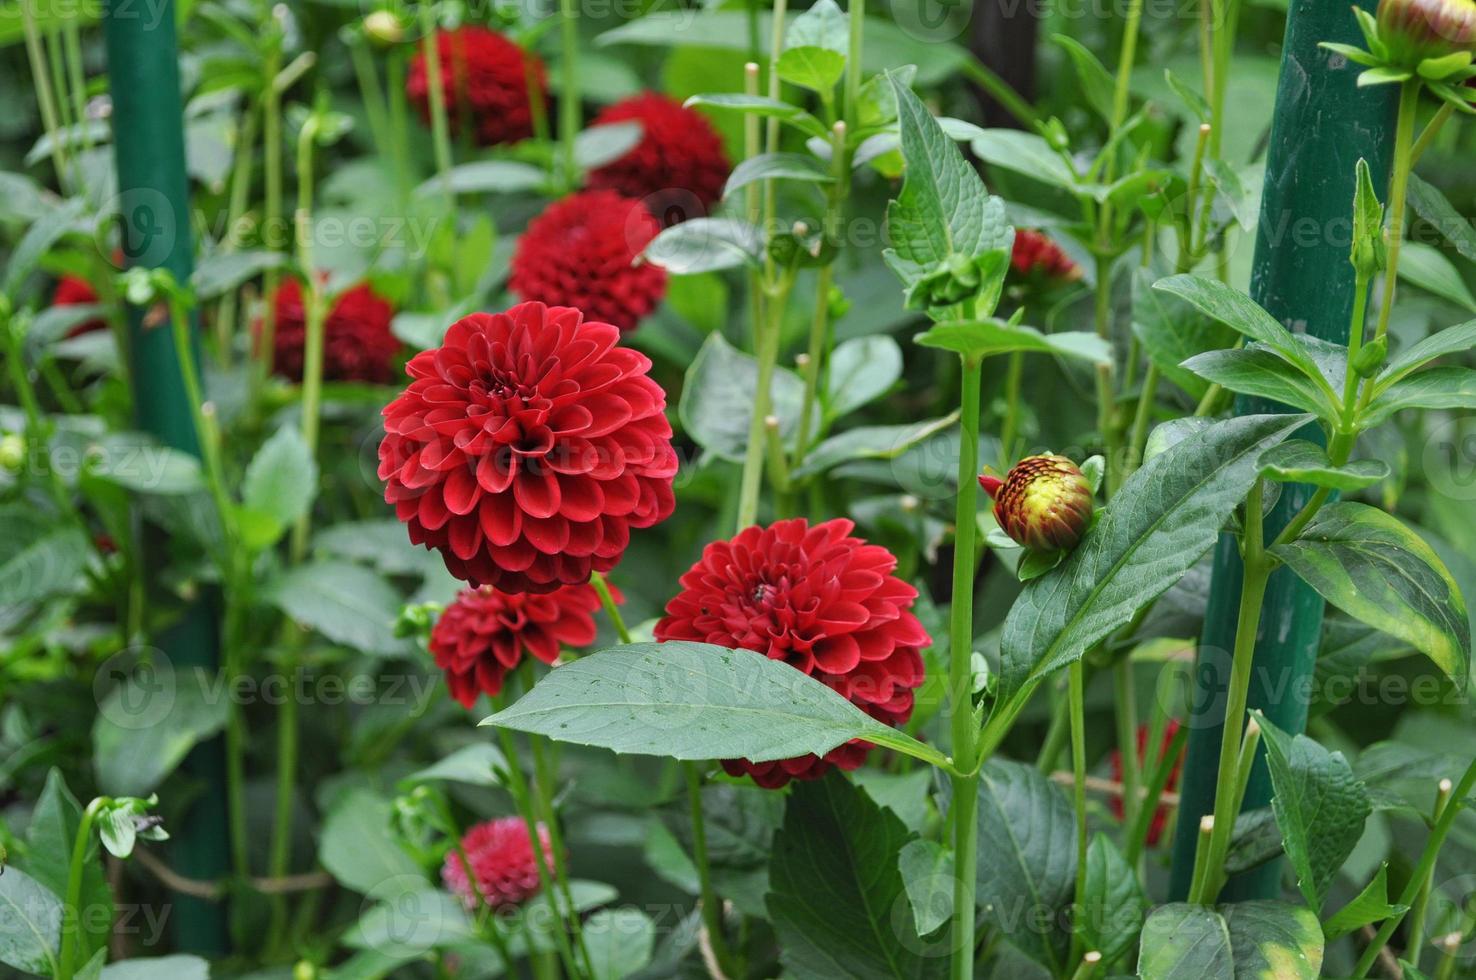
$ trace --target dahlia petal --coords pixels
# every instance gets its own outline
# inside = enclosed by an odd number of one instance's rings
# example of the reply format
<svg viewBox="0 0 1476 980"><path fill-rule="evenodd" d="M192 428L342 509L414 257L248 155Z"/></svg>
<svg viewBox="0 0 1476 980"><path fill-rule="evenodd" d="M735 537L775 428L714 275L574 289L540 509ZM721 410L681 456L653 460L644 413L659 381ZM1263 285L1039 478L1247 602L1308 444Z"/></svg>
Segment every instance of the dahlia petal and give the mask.
<svg viewBox="0 0 1476 980"><path fill-rule="evenodd" d="M519 474L513 485L516 502L530 517L545 518L552 516L558 512L561 501L560 485L557 476L552 471L545 469L536 472L531 469L524 469Z"/></svg>

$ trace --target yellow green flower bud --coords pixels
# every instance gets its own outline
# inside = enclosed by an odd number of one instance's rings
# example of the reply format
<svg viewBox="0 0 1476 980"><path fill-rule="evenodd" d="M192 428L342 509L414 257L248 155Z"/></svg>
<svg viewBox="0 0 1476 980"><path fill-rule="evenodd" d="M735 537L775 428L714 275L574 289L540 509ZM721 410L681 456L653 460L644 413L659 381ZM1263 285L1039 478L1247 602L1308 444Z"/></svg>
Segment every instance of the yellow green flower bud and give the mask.
<svg viewBox="0 0 1476 980"><path fill-rule="evenodd" d="M1011 539L1029 549L1042 551L1065 550L1075 547L1089 526L1093 511L1093 495L1088 479L1071 460L1059 455L1045 454L1026 458L1013 467L1003 480L987 475L979 477L980 484L995 502L994 515L998 524Z"/></svg>

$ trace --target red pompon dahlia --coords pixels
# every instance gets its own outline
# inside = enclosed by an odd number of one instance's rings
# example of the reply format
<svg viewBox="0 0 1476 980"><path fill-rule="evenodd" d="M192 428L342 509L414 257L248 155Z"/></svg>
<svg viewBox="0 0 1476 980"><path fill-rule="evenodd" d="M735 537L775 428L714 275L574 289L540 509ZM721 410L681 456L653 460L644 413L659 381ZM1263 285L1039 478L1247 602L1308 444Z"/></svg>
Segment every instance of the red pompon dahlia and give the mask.
<svg viewBox="0 0 1476 980"><path fill-rule="evenodd" d="M481 693L494 697L501 692L505 677L530 654L544 664L553 664L563 647L583 647L593 642L597 633L592 614L601 605L598 595L589 584L564 586L546 594L504 593L487 586L462 590L441 616L430 634L429 649L436 663L444 672L452 697L469 709Z"/></svg>
<svg viewBox="0 0 1476 980"><path fill-rule="evenodd" d="M1024 547L1041 551L1066 550L1074 547L1090 525L1094 505L1092 488L1082 471L1066 457L1051 453L1024 458L1012 468L1003 480L988 474L979 476L979 483L995 502L994 516L1001 529L1013 540Z"/></svg>
<svg viewBox="0 0 1476 980"><path fill-rule="evenodd" d="M1016 229L1011 258L1012 269L1019 276L1028 278L1032 277L1057 282L1072 282L1082 277L1082 271L1052 239L1040 232L1028 229Z"/></svg>
<svg viewBox="0 0 1476 980"><path fill-rule="evenodd" d="M684 590L672 599L654 630L657 640L688 640L756 651L786 663L823 682L879 721L895 726L906 722L913 711L915 690L925 678L920 650L932 641L910 610L918 590L891 574L898 562L887 549L850 536L853 522L838 518L811 527L805 519L790 519L766 527L750 526L731 540L708 544L700 560L679 580ZM768 762L725 760L723 766L731 775L749 774L761 787L778 788L793 778L815 780L834 765L849 771L861 765L872 745L857 739L840 746L820 758L813 755Z"/></svg>
<svg viewBox="0 0 1476 980"><path fill-rule="evenodd" d="M535 97L543 105L547 88L547 73L542 61L500 33L477 25L437 32L441 82L448 119L453 132L459 134L465 126L481 146L518 142L533 135L533 117L528 82L531 73L536 89ZM431 118L428 72L423 50L415 53L406 80L407 95L425 121Z"/></svg>
<svg viewBox="0 0 1476 980"><path fill-rule="evenodd" d="M419 353L406 365L411 384L384 409L386 435L379 448L379 477L386 482L385 498L408 528L411 541L440 551L450 572L474 585L490 585L505 592L552 592L561 585L587 582L593 570L608 571L621 559L632 528L646 528L668 517L674 508L672 483L678 464L665 411L665 392L647 375L652 363L645 355L617 344L619 332L612 324L585 320L577 309L526 302L498 314L475 313L451 325L441 347Z"/></svg>
<svg viewBox="0 0 1476 980"><path fill-rule="evenodd" d="M401 345L390 330L394 308L366 284L360 284L341 294L330 311L324 325L324 351L323 376L325 380L388 383L393 379L393 365ZM273 372L294 381L302 380L306 342L306 312L301 283L289 278L278 288L273 299L276 316L273 362Z"/></svg>
<svg viewBox="0 0 1476 980"><path fill-rule="evenodd" d="M476 911L479 893L483 904L494 909L502 909L521 904L541 890L538 866L526 822L520 817L503 817L477 824L470 828L462 838L460 851L453 848L446 855L442 869L442 879L447 888L458 896L468 911ZM538 824L538 835L546 866L551 868L553 852L548 830L544 825ZM476 888L473 887L460 852L464 851L475 877Z"/></svg>
<svg viewBox="0 0 1476 980"><path fill-rule="evenodd" d="M641 199L665 227L693 217L703 216L720 200L731 168L720 136L705 116L662 94L648 91L606 107L593 121L594 126L637 120L642 125L642 138L638 144L623 156L591 171L588 177L590 187L614 189L629 197Z"/></svg>
<svg viewBox="0 0 1476 980"><path fill-rule="evenodd" d="M527 226L511 261L510 289L522 299L576 307L591 319L611 323L623 331L631 330L660 303L666 289L667 271L657 266L636 261L641 253L660 230L655 219L637 202L608 190L580 192L553 203Z"/></svg>
<svg viewBox="0 0 1476 980"><path fill-rule="evenodd" d="M1164 753L1168 751L1180 726L1176 720L1170 719L1164 731L1162 742L1151 761L1146 758L1146 745L1149 732L1147 725L1139 725L1136 738L1137 753L1141 771L1156 766ZM1152 818L1146 841L1151 847L1159 842L1167 821L1170 809L1167 805L1159 805ZM1177 757L1173 760L1170 774L1164 788L1166 792L1175 792L1178 787L1183 759L1182 749ZM1111 754L1111 763L1114 782L1121 784L1123 774L1123 764L1120 750L1114 750ZM1123 816L1123 806L1121 798L1114 796L1111 801L1111 808L1119 821Z"/></svg>
<svg viewBox="0 0 1476 980"><path fill-rule="evenodd" d="M59 280L52 297L52 306L72 306L96 304L100 298L97 292L86 280L76 276L66 275ZM68 331L68 336L73 337L107 328L106 321L101 318L95 318L79 323Z"/></svg>

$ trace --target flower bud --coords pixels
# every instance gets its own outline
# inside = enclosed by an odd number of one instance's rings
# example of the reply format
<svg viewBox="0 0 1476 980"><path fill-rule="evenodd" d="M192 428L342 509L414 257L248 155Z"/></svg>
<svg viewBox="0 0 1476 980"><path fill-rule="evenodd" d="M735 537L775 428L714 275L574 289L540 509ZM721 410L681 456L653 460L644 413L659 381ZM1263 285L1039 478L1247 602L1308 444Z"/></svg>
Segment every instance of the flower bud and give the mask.
<svg viewBox="0 0 1476 980"><path fill-rule="evenodd" d="M1476 50L1476 3L1471 0L1380 0L1376 13L1379 40L1384 44L1390 61L1412 69L1423 60Z"/></svg>
<svg viewBox="0 0 1476 980"><path fill-rule="evenodd" d="M21 435L14 433L7 433L0 436L0 468L13 473L19 472L25 463L26 451L26 444L24 439Z"/></svg>
<svg viewBox="0 0 1476 980"><path fill-rule="evenodd" d="M1013 467L1003 480L987 475L979 476L980 484L995 502L994 516L1001 529L1013 540L1027 548L1043 551L1066 550L1075 546L1089 525L1093 510L1093 494L1088 480L1076 465L1062 455L1046 454L1026 458Z"/></svg>
<svg viewBox="0 0 1476 980"><path fill-rule="evenodd" d="M401 42L405 36L404 26L399 16L386 8L371 12L363 18L363 27L365 35L377 44L388 46Z"/></svg>
<svg viewBox="0 0 1476 980"><path fill-rule="evenodd" d="M1356 375L1361 378L1370 378L1377 374L1382 367L1387 355L1387 341L1381 337L1362 345L1351 361L1350 366Z"/></svg>

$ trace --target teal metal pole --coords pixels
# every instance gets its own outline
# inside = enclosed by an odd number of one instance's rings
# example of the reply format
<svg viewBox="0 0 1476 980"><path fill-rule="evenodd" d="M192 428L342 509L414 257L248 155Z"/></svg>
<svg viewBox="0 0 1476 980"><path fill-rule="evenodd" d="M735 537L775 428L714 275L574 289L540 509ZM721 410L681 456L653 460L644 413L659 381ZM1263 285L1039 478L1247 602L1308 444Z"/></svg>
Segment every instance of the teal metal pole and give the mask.
<svg viewBox="0 0 1476 980"><path fill-rule="evenodd" d="M129 267L168 268L180 282L187 282L194 268L174 4L173 0L142 4L126 0L107 0L103 21L108 59L122 251ZM170 330L144 324L145 309L128 309L131 378L137 424L170 447L200 455L192 418ZM194 749L183 765L186 774L204 785L181 824L171 827L171 860L176 871L189 878L217 880L226 872L227 823L223 748L218 738ZM218 668L218 632L209 606L198 601L170 628L152 639L180 673L197 666L213 671ZM222 906L176 892L171 920L178 949L215 956L227 950L225 922Z"/></svg>
<svg viewBox="0 0 1476 980"><path fill-rule="evenodd" d="M1387 185L1398 86L1355 87L1359 67L1318 47L1321 41L1363 44L1349 6L1327 0L1293 0L1289 8L1250 288L1253 298L1293 331L1347 344L1355 280L1349 256L1356 159L1367 158L1377 187ZM1223 535L1215 552L1212 585L1194 676L1194 692L1172 871L1171 898L1183 901L1189 889L1200 817L1213 812L1220 743L1243 570L1234 536ZM1324 609L1322 599L1285 567L1270 578L1256 647L1249 702L1285 731L1304 731ZM1226 901L1280 897L1280 861L1275 861L1232 879L1221 895ZM1264 526L1268 537L1276 535L1312 494L1310 486L1286 486ZM1272 793L1264 757L1255 766L1243 806L1246 811L1268 805ZM1287 410L1282 405L1244 397L1236 400L1236 414ZM1359 0L1371 12L1374 0Z"/></svg>

